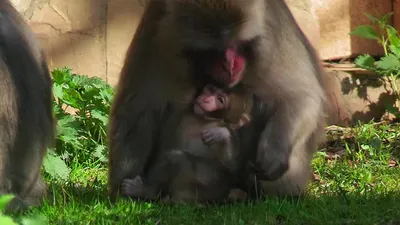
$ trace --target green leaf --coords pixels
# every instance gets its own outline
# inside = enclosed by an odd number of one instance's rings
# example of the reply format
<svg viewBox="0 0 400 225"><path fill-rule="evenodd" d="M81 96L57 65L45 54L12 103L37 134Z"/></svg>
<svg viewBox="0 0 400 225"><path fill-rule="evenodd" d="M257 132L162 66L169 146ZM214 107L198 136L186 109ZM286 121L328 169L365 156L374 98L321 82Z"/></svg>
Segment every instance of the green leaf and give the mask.
<svg viewBox="0 0 400 225"><path fill-rule="evenodd" d="M11 194L3 194L5 195L1 195L0 198L0 210L6 209L5 208L6 206L15 196Z"/></svg>
<svg viewBox="0 0 400 225"><path fill-rule="evenodd" d="M18 223L14 222L11 217L3 215L0 215L0 224L3 225L18 225Z"/></svg>
<svg viewBox="0 0 400 225"><path fill-rule="evenodd" d="M361 148L364 150L366 150L370 149L370 146L365 144L361 144Z"/></svg>
<svg viewBox="0 0 400 225"><path fill-rule="evenodd" d="M105 152L106 148L106 146L102 145L98 145L95 149L93 155L93 156L97 158L101 161L103 162L107 162L108 159L107 158L104 152Z"/></svg>
<svg viewBox="0 0 400 225"><path fill-rule="evenodd" d="M61 100L63 99L63 95L64 95L62 86L58 84L54 83L53 86L53 95L57 98L61 99Z"/></svg>
<svg viewBox="0 0 400 225"><path fill-rule="evenodd" d="M388 55L381 58L380 60L376 62L376 67L377 65L378 69L382 70L386 72L390 72L391 71L400 69L400 59L393 54L388 54Z"/></svg>
<svg viewBox="0 0 400 225"><path fill-rule="evenodd" d="M388 13L381 18L380 21L382 21L382 23L389 24L389 20L390 18L394 13L395 12L390 12Z"/></svg>
<svg viewBox="0 0 400 225"><path fill-rule="evenodd" d="M375 59L371 56L367 54L364 54L357 57L354 62L355 63L357 67L370 70L375 70Z"/></svg>
<svg viewBox="0 0 400 225"><path fill-rule="evenodd" d="M369 20L376 24L381 28L382 28L386 27L389 23L389 19L393 14L393 12L390 12L386 14L379 18L373 17L372 15L365 13L364 14Z"/></svg>
<svg viewBox="0 0 400 225"><path fill-rule="evenodd" d="M29 218L23 218L21 222L22 224L23 225L43 225L48 224L45 221L45 217L43 216L36 215L38 216L34 216Z"/></svg>
<svg viewBox="0 0 400 225"><path fill-rule="evenodd" d="M97 110L93 110L92 112L91 110L91 114L93 118L100 120L103 124L104 125L106 125L108 123L108 119L107 115L103 114L102 112Z"/></svg>
<svg viewBox="0 0 400 225"><path fill-rule="evenodd" d="M72 115L68 115L62 118L57 121L57 136L69 136L74 138L76 137L78 133L77 131L79 128L79 126L74 117L70 116Z"/></svg>
<svg viewBox="0 0 400 225"><path fill-rule="evenodd" d="M393 53L396 57L400 59L400 48L393 45L389 45L389 49L391 53Z"/></svg>
<svg viewBox="0 0 400 225"><path fill-rule="evenodd" d="M63 180L67 180L69 176L70 170L67 166L64 161L59 158L59 157L51 155L52 154L47 154L45 158L44 157L43 165L44 169L51 177L55 178L59 178Z"/></svg>
<svg viewBox="0 0 400 225"><path fill-rule="evenodd" d="M350 31L350 35L358 36L369 39L379 40L378 34L377 33L373 27L369 25L361 25L357 27L351 32Z"/></svg>
<svg viewBox="0 0 400 225"><path fill-rule="evenodd" d="M388 25L386 29L389 42L390 45L394 45L396 48L400 48L400 38L396 29L393 27L389 25Z"/></svg>
<svg viewBox="0 0 400 225"><path fill-rule="evenodd" d="M380 20L378 18L374 17L371 15L367 13L364 13L365 16L372 22L376 24L379 24L380 22Z"/></svg>

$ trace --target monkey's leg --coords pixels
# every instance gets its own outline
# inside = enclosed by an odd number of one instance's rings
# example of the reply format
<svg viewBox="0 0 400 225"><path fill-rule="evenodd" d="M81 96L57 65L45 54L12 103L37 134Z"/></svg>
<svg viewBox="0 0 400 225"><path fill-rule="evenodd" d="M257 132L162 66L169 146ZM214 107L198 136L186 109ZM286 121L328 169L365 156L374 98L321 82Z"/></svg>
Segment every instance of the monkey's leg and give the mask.
<svg viewBox="0 0 400 225"><path fill-rule="evenodd" d="M23 195L18 195L6 206L5 211L6 213L11 212L21 212L26 210L30 207L33 206L37 206L41 205L42 202L47 193L47 190L46 185L43 181L41 177L39 177L35 183L31 188L29 192L28 192Z"/></svg>
<svg viewBox="0 0 400 225"><path fill-rule="evenodd" d="M40 205L44 198L50 194L47 189L47 187L42 178L43 177L38 177L38 178L35 183L31 189L25 196L23 199L28 205L32 206L36 206Z"/></svg>
<svg viewBox="0 0 400 225"><path fill-rule="evenodd" d="M156 127L153 115L154 115L153 111L147 107L143 105L137 108L143 108L143 110L137 109L128 109L128 106L124 106L124 104L130 104L140 106L139 102L133 101L130 103L119 103L115 105L114 114L110 115L111 123L111 130L109 136L110 140L109 165L109 179L108 183L109 193L113 201L118 193L122 180L126 178L135 177L142 174L145 166L148 162L149 155L152 152L154 140L154 131ZM125 118L125 112L129 112L133 115L129 118ZM147 119L143 119L146 114ZM129 125L129 129L124 128Z"/></svg>
<svg viewBox="0 0 400 225"><path fill-rule="evenodd" d="M144 181L141 176L137 176L133 179L124 179L122 183L121 188L123 194L128 196L144 198L152 200L157 199L160 195L162 191L166 191L171 181L172 176L175 175L174 173L186 159L184 156L185 154L181 151L174 151L162 154L153 165L153 167L149 169L148 173L145 177Z"/></svg>

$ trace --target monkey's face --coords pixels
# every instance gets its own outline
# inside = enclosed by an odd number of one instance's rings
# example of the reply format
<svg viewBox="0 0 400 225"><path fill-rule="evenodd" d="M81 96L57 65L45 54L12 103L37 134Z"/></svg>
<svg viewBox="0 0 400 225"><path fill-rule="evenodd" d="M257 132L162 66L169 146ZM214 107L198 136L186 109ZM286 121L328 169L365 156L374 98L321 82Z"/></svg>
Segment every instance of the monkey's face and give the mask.
<svg viewBox="0 0 400 225"><path fill-rule="evenodd" d="M174 26L176 30L177 40L181 47L182 51L190 62L194 65L197 75L196 79L206 81L205 83L213 83L219 86L228 87L233 87L241 81L246 67L251 59L254 46L254 40L259 39L263 31L263 15L262 11L265 9L263 0L167 0L167 18ZM205 84L200 82L200 86Z"/></svg>
<svg viewBox="0 0 400 225"><path fill-rule="evenodd" d="M167 0L167 12L170 17L172 23L176 25L177 30L180 43L186 48L200 50L217 49L223 52L237 42L242 41L250 40L261 34L263 23L263 14L258 12L264 9L264 0Z"/></svg>
<svg viewBox="0 0 400 225"><path fill-rule="evenodd" d="M227 94L220 89L219 89L212 85L206 85L201 93L196 99L194 103L194 113L199 116L204 116L216 118L221 118L223 112L227 110L229 105L230 100Z"/></svg>

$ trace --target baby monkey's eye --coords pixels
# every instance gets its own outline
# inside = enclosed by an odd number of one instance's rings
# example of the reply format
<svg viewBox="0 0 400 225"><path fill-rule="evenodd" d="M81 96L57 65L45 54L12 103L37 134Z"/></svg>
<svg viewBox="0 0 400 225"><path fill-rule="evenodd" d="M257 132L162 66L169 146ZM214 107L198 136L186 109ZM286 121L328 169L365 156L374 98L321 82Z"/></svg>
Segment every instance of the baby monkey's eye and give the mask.
<svg viewBox="0 0 400 225"><path fill-rule="evenodd" d="M218 96L217 98L218 102L219 102L224 105L225 105L225 97L221 96Z"/></svg>

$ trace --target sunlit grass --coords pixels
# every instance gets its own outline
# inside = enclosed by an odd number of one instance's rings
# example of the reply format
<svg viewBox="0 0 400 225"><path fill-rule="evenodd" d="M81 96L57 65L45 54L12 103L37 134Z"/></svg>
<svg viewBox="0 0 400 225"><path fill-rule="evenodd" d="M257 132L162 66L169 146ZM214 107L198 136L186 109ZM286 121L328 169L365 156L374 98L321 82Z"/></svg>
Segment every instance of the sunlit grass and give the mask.
<svg viewBox="0 0 400 225"><path fill-rule="evenodd" d="M95 164L81 165L74 165L69 181L59 184L55 182L50 182L49 187L54 194L51 201L46 202L42 207L33 209L28 214L40 214L46 217L50 224L169 224L173 225L186 224L225 224L230 225L263 224L400 224L400 204L399 183L400 171L398 167L398 153L400 125L382 125L367 124L351 130L346 130L342 132L333 131L334 135L329 134L331 140L327 146L320 147L322 151L316 154L313 165L315 179L311 185L307 196L300 199L271 199L249 203L243 203L231 205L202 207L186 206L176 206L146 203L136 203L129 200L122 200L112 205L106 195L107 169ZM343 156L337 158L335 154Z"/></svg>

